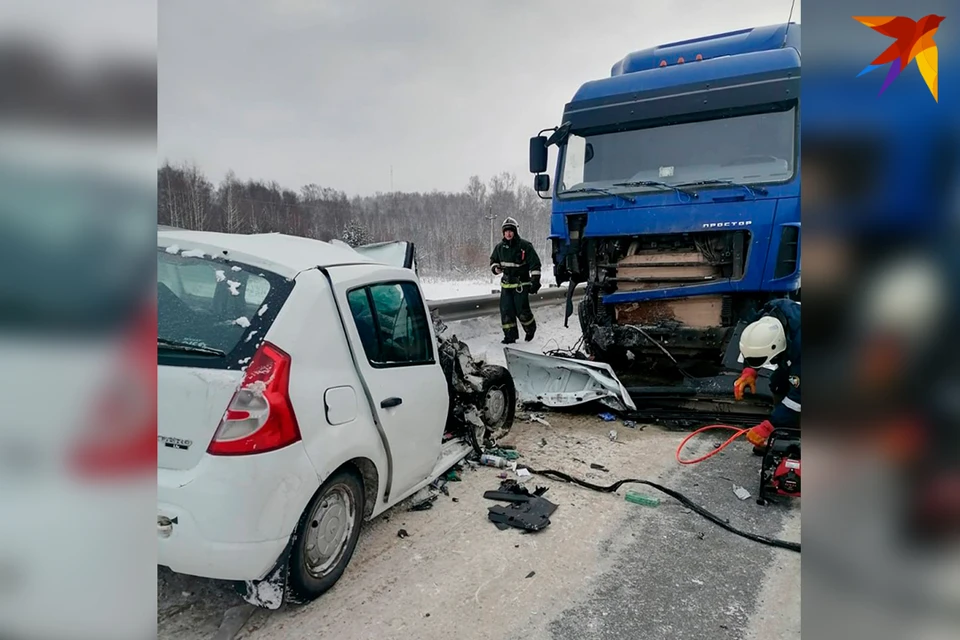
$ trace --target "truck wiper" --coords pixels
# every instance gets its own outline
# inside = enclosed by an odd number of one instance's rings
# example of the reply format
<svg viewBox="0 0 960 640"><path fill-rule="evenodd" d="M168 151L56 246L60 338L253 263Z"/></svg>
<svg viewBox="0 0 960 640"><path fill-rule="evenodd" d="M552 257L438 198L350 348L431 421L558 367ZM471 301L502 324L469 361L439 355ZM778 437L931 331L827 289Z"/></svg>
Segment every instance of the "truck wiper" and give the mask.
<svg viewBox="0 0 960 640"><path fill-rule="evenodd" d="M738 187L745 189L753 195L768 195L768 190L762 187L757 187L729 180L719 179L717 180L708 180L685 183L678 186L699 186L722 185L726 185Z"/></svg>
<svg viewBox="0 0 960 640"><path fill-rule="evenodd" d="M692 198L696 198L699 196L696 192L683 189L679 186L660 181L651 181L646 180L642 181L635 181L616 183L612 186L637 187L657 187L664 189L672 190L679 194L682 193Z"/></svg>
<svg viewBox="0 0 960 640"><path fill-rule="evenodd" d="M632 204L636 202L635 198L622 194L617 193L606 189L595 187L580 187L580 188L565 190L558 193L558 195L561 195L577 193L600 193L617 197L627 202Z"/></svg>
<svg viewBox="0 0 960 640"><path fill-rule="evenodd" d="M220 350L212 348L199 346L170 340L158 337L157 341L158 347L171 351L177 351L187 353L224 357L226 356L226 353Z"/></svg>

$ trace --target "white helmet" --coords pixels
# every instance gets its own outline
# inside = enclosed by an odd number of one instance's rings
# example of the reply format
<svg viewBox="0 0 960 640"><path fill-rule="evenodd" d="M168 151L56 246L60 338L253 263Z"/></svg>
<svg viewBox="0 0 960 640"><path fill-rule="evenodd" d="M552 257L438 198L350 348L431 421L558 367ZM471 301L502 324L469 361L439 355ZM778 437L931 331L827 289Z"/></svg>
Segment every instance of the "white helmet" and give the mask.
<svg viewBox="0 0 960 640"><path fill-rule="evenodd" d="M519 230L519 225L515 219L511 217L507 217L503 222L501 227L503 232L508 229L512 229L517 234Z"/></svg>
<svg viewBox="0 0 960 640"><path fill-rule="evenodd" d="M755 368L761 367L786 349L786 339L784 327L780 321L774 317L765 316L745 327L740 338L740 350L746 365Z"/></svg>

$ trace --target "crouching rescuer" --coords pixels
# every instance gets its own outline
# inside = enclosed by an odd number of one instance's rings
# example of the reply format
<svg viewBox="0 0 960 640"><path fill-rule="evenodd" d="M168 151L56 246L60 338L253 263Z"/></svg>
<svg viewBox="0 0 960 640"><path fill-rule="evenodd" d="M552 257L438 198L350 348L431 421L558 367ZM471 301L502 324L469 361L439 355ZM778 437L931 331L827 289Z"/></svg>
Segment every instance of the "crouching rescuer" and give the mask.
<svg viewBox="0 0 960 640"><path fill-rule="evenodd" d="M536 322L530 306L530 293L536 294L541 286L541 263L532 243L519 237L519 225L515 219L507 217L502 224L503 240L494 247L490 257L491 271L496 275L501 275L500 307L502 328L504 333L503 344L515 343L519 337L518 323L523 327L526 341L532 340L536 331Z"/></svg>
<svg viewBox="0 0 960 640"><path fill-rule="evenodd" d="M800 386L801 318L800 303L787 299L777 299L766 304L762 310L760 318L745 328L740 339L740 350L746 366L734 384L734 395L737 400L742 400L744 389L749 388L752 394L756 392L757 370L769 363L777 366L770 378L770 386L775 404L769 418L749 430L745 437L753 444L755 453L762 453L768 438L774 429L800 429L801 395Z"/></svg>

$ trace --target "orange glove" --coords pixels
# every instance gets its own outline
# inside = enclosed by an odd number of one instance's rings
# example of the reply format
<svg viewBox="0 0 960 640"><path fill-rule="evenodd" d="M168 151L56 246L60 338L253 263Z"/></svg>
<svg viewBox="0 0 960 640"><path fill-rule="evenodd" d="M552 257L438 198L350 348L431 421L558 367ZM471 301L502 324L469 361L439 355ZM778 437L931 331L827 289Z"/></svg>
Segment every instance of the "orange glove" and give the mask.
<svg viewBox="0 0 960 640"><path fill-rule="evenodd" d="M734 383L734 395L736 400L742 400L745 387L749 386L752 395L756 393L756 384L757 372L755 369L747 367L743 369L741 375Z"/></svg>
<svg viewBox="0 0 960 640"><path fill-rule="evenodd" d="M774 429L773 424L766 420L752 428L746 433L746 439L752 444L757 447L764 447L770 434L771 434Z"/></svg>

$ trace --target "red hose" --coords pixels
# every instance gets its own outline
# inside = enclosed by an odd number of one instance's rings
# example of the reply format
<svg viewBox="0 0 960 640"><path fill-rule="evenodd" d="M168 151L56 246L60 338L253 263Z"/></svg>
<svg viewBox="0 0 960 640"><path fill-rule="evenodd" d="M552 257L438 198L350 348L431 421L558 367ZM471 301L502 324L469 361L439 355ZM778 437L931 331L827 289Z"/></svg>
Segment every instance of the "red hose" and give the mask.
<svg viewBox="0 0 960 640"><path fill-rule="evenodd" d="M741 429L733 426L716 424L705 426L695 431L686 437L677 448L676 458L679 464L693 464L701 462L717 454L728 446L735 440L749 431L750 427ZM695 436L701 433L713 429L723 429L737 432L718 447L704 455L694 459L684 460L680 458L680 453L686 444Z"/></svg>

